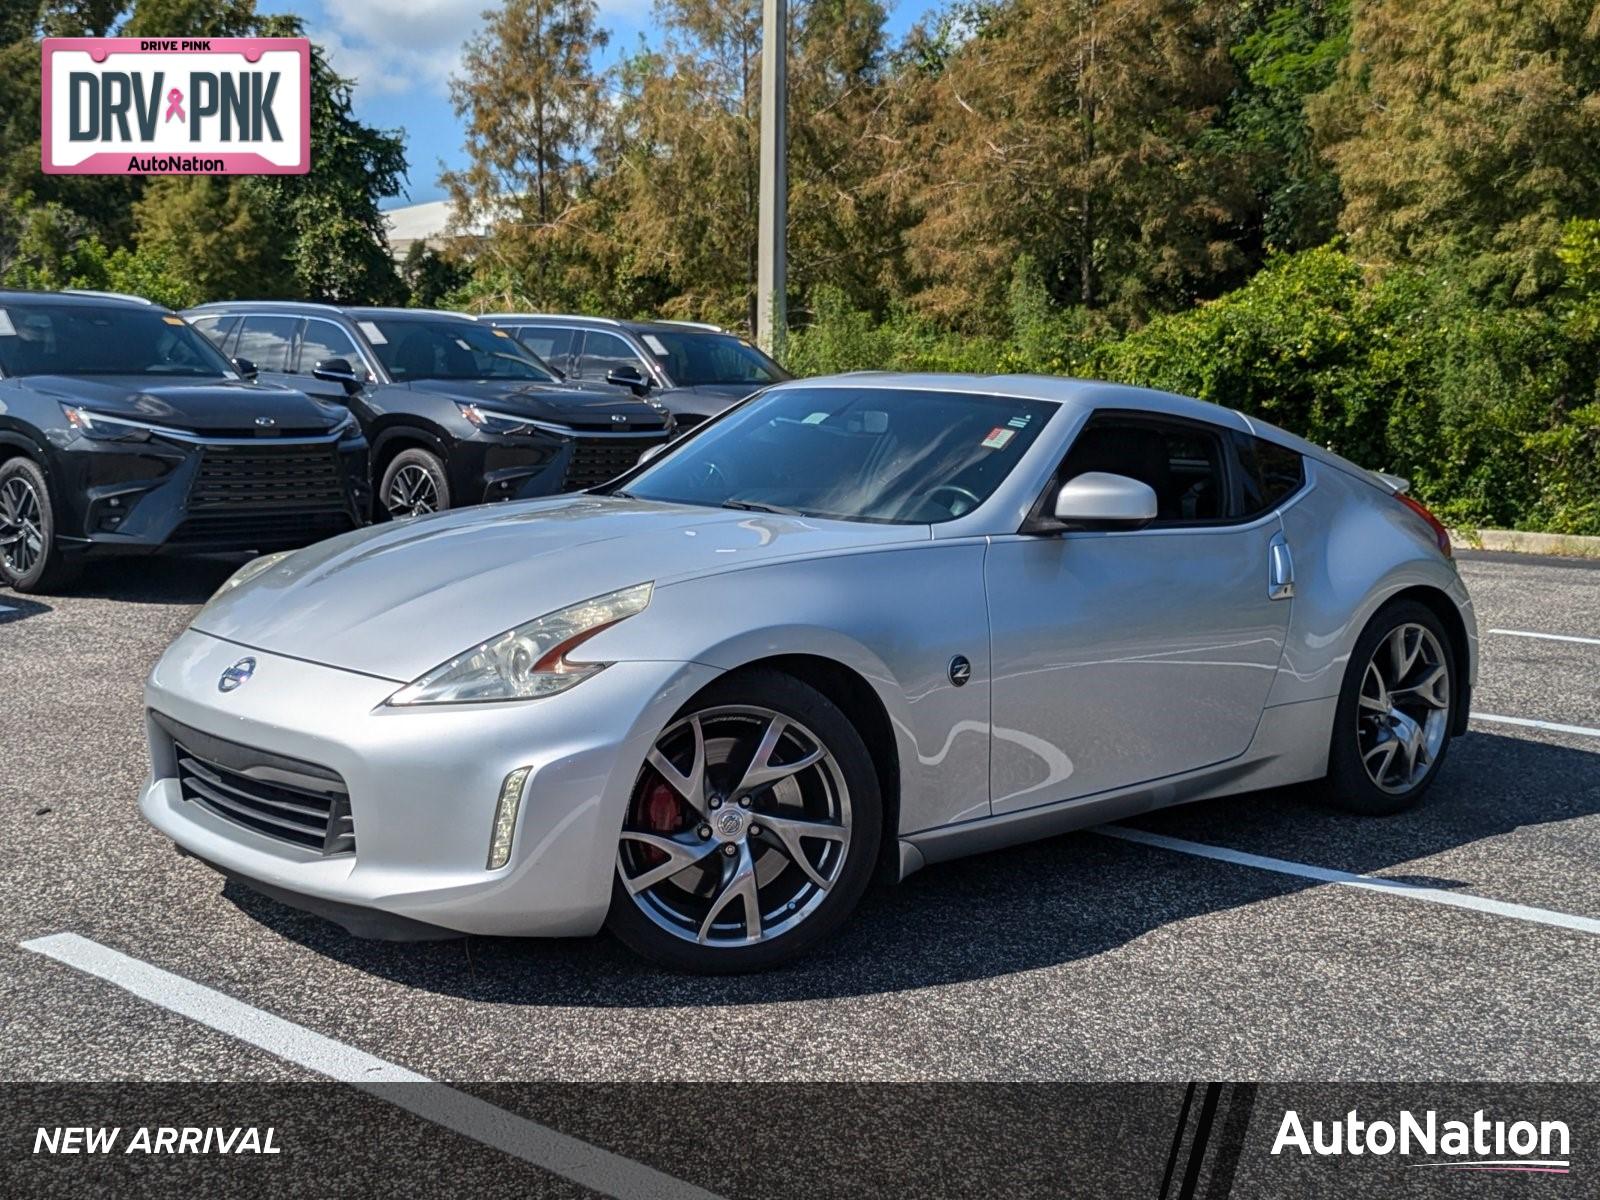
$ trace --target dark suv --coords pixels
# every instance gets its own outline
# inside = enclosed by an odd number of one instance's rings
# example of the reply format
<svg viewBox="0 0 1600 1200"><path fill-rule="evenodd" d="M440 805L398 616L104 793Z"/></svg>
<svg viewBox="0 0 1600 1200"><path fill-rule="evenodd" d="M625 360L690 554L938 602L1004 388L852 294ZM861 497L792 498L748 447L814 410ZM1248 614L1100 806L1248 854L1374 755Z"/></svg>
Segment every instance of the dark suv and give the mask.
<svg viewBox="0 0 1600 1200"><path fill-rule="evenodd" d="M258 551L296 547L357 526L370 507L367 441L349 412L286 387L253 382L249 363L229 361L176 314L138 298L83 292L45 293L0 291L0 580L20 591L43 591L67 582L88 555L158 551Z"/></svg>
<svg viewBox="0 0 1600 1200"><path fill-rule="evenodd" d="M576 316L493 314L482 319L515 335L528 349L569 378L590 386L610 383L659 401L673 412L679 432L687 430L763 387L792 378L774 360L738 336L717 326L671 321L628 321Z"/></svg>
<svg viewBox="0 0 1600 1200"><path fill-rule="evenodd" d="M240 301L204 305L184 315L225 353L252 360L264 379L289 382L315 396L348 407L359 420L372 446L372 471L381 508L394 517L483 502L539 496L598 485L633 467L642 452L669 439L674 429L666 408L613 388L588 389L568 383L506 333L465 314L409 309L334 307L308 303Z"/></svg>

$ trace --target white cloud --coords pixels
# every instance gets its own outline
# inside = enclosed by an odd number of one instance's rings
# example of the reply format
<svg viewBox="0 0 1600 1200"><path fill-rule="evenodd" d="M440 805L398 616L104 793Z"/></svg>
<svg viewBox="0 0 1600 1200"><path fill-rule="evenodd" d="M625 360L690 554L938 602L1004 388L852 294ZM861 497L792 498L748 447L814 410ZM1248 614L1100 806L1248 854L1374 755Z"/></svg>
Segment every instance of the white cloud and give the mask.
<svg viewBox="0 0 1600 1200"><path fill-rule="evenodd" d="M310 36L325 49L336 71L357 79L363 91L399 95L419 88L445 95L450 76L459 69L463 44L481 28L483 10L494 5L490 0L326 0L321 20L311 23ZM599 0L601 27L634 26L649 13L654 0Z"/></svg>

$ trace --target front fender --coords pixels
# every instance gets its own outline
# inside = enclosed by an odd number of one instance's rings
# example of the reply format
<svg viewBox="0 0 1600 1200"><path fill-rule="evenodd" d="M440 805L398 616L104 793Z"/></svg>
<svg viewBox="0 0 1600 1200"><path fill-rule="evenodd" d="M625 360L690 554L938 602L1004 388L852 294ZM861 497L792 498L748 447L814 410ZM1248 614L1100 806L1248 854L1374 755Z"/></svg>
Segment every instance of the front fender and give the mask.
<svg viewBox="0 0 1600 1200"><path fill-rule="evenodd" d="M989 715L991 678L983 568L986 541L923 542L876 551L758 566L659 586L646 612L593 639L594 656L608 660L638 658L692 661L728 671L778 656L807 655L841 664L866 681L882 704L893 729L901 780L900 833L989 815ZM970 662L970 681L959 687L951 683L950 663L958 654Z"/></svg>

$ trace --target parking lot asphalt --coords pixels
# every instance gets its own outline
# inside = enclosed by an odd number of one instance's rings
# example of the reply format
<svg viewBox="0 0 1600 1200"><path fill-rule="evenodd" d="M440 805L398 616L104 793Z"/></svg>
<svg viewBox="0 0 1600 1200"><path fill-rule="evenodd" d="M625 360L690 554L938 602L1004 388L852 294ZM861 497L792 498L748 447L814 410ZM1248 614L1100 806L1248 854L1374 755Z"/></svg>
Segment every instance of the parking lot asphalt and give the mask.
<svg viewBox="0 0 1600 1200"><path fill-rule="evenodd" d="M1595 1080L1600 1067L1600 568L1547 560L1466 554L1461 566L1476 601L1484 655L1471 733L1458 741L1422 808L1388 820L1329 813L1295 792L1256 793L1155 814L1132 825L1174 841L1153 844L1091 831L927 869L901 886L876 889L844 933L810 961L782 972L732 979L687 978L649 969L607 937L565 943L484 939L413 945L370 943L233 886L174 849L136 814L135 795L147 769L140 693L146 671L234 563L162 560L103 565L70 595L33 599L0 591L0 1077L10 1080L302 1080L315 1070L35 951L20 943L69 932L380 1060L439 1081L554 1080ZM1383 878L1394 888L1329 882L1328 871ZM1228 851L1274 860L1293 869L1270 869Z"/></svg>

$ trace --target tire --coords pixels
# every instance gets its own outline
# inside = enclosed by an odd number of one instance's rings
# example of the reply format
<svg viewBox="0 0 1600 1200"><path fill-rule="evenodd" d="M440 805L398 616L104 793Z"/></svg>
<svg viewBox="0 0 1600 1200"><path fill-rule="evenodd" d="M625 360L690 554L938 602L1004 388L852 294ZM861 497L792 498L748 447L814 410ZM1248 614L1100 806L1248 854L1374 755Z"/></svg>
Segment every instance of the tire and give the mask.
<svg viewBox="0 0 1600 1200"><path fill-rule="evenodd" d="M1454 648L1440 618L1429 607L1414 601L1398 601L1385 606L1375 615L1355 645L1342 686L1330 742L1328 774L1319 786L1321 799L1337 808L1364 815L1391 815L1417 806L1436 780L1448 752L1456 706L1463 702ZM1400 669L1414 646L1417 657L1409 668ZM1442 689L1434 672L1441 666L1445 672ZM1390 704L1389 716L1380 711L1384 701Z"/></svg>
<svg viewBox="0 0 1600 1200"><path fill-rule="evenodd" d="M381 514L390 519L449 509L451 505L450 489L443 461L430 451L419 448L408 448L396 455L385 468L374 504Z"/></svg>
<svg viewBox="0 0 1600 1200"><path fill-rule="evenodd" d="M812 687L782 672L762 669L730 676L705 688L662 731L636 783L620 833L607 928L630 949L663 967L692 973L729 974L767 969L799 958L837 930L856 908L874 873L883 832L883 806L874 765L859 732L833 703ZM757 754L768 742L763 775L780 777L751 785ZM701 762L700 805L689 805L695 761ZM760 938L750 941L750 895L754 895ZM640 880L654 873L660 880L640 887Z"/></svg>
<svg viewBox="0 0 1600 1200"><path fill-rule="evenodd" d="M42 469L29 458L13 457L0 466L0 544L0 581L21 593L48 593L67 585L79 575L80 565L65 555L57 544L54 511L49 487Z"/></svg>

